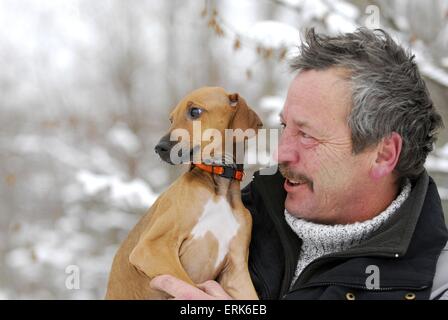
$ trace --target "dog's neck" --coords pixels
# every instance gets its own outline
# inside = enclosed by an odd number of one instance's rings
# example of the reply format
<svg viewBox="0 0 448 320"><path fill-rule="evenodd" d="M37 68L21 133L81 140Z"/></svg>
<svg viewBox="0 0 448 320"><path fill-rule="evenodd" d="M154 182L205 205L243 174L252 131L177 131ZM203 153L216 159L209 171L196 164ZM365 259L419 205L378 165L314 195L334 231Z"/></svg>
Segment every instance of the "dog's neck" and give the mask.
<svg viewBox="0 0 448 320"><path fill-rule="evenodd" d="M201 182L206 187L216 196L225 197L231 206L231 207L235 207L237 204L241 204L241 200L240 181L234 179L230 179L226 178L216 175L210 173L202 170L194 166L187 174L191 175L195 179Z"/></svg>
<svg viewBox="0 0 448 320"><path fill-rule="evenodd" d="M204 182L207 186L212 188L216 196L224 196L229 197L229 202L233 204L235 193L239 200L240 198L240 181L233 179L226 178L218 175L207 172L199 168L193 166L190 171L195 177ZM243 170L243 165L239 165L235 163L235 158L231 155L226 154L214 157L213 159L204 159L202 163L209 165L230 167L234 169Z"/></svg>

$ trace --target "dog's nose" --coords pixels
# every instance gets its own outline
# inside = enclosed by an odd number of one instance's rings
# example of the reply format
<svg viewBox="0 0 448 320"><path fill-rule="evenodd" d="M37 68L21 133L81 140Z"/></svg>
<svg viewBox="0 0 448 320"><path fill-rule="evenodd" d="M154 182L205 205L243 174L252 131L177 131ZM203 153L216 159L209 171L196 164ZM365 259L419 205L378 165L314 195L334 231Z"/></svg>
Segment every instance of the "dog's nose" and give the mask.
<svg viewBox="0 0 448 320"><path fill-rule="evenodd" d="M169 141L160 141L155 147L155 152L160 155L160 154L167 153L169 150L170 149L170 145Z"/></svg>
<svg viewBox="0 0 448 320"><path fill-rule="evenodd" d="M168 133L168 134L161 138L158 143L155 147L155 152L159 155L160 159L168 163L173 164L174 164L172 159L171 158L171 153L172 149L177 142L178 141L171 141L170 138L170 133Z"/></svg>

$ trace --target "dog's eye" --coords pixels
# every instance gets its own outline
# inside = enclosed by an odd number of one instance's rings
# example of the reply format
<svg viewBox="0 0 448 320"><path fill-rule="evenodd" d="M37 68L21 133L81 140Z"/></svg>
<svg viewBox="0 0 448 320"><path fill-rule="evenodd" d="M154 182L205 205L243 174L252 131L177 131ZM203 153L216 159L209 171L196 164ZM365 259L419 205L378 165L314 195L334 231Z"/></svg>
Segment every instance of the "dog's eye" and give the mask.
<svg viewBox="0 0 448 320"><path fill-rule="evenodd" d="M202 109L195 107L193 107L189 109L189 116L193 119L198 119L201 115L203 111Z"/></svg>

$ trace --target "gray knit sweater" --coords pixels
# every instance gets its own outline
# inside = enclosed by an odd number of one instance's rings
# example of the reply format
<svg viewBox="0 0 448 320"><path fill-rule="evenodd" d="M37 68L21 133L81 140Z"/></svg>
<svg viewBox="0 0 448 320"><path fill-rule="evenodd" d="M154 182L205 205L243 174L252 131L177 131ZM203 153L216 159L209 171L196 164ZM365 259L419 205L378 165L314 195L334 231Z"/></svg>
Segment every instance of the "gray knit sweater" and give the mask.
<svg viewBox="0 0 448 320"><path fill-rule="evenodd" d="M295 273L291 284L292 286L306 266L316 259L324 255L343 251L361 243L366 240L389 219L408 197L411 189L411 185L408 180L396 199L381 213L372 219L351 224L341 225L326 225L314 223L303 219L297 218L290 214L285 209L285 217L287 222L292 229L303 241Z"/></svg>

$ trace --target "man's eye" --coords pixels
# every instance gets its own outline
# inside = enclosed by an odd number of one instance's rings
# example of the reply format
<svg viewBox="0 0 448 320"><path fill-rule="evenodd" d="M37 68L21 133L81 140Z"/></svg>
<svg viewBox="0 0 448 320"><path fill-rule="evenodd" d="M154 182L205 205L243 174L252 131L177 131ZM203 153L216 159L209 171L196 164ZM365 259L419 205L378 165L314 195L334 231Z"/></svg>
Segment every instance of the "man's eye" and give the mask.
<svg viewBox="0 0 448 320"><path fill-rule="evenodd" d="M282 122L280 122L280 126L283 130L284 129L286 128L286 124Z"/></svg>
<svg viewBox="0 0 448 320"><path fill-rule="evenodd" d="M307 139L311 139L314 138L309 135L303 132L300 133L303 138Z"/></svg>
<svg viewBox="0 0 448 320"><path fill-rule="evenodd" d="M194 107L193 107L189 109L189 116L193 119L198 119L201 115L203 111L202 109Z"/></svg>
<svg viewBox="0 0 448 320"><path fill-rule="evenodd" d="M301 143L308 146L312 146L313 145L317 142L315 138L301 131L300 132L300 139Z"/></svg>

